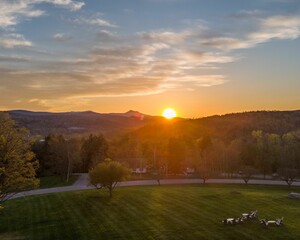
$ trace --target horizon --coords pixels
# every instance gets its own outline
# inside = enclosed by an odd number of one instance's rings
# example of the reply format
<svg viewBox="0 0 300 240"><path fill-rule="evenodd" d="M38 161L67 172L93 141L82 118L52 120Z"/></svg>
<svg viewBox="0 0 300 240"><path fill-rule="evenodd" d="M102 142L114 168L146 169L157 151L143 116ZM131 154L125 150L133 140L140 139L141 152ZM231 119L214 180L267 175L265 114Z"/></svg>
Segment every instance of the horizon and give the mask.
<svg viewBox="0 0 300 240"><path fill-rule="evenodd" d="M213 0L128 0L116 1L70 0L66 1L32 0L2 0L0 4L0 110L19 109L48 112L93 111L99 113L122 113L134 108L145 114L160 116L165 108L174 108L180 118L198 118L216 115L256 111L291 111L299 108L300 96L298 92L300 88L299 74L300 50L300 3L296 0L235 0L231 1Z"/></svg>
<svg viewBox="0 0 300 240"><path fill-rule="evenodd" d="M132 109L122 112L98 112L91 110L75 111L69 110L71 111L56 111L58 112L52 111L36 111L25 109L11 109L7 110L1 110L5 112L16 111L22 111L38 113L52 113L56 114L71 113L79 113L92 112L98 114L125 114L131 112L135 112L139 113L143 115L157 117L164 117L162 113L155 115ZM233 114L253 113L254 112L289 112L300 111L300 109L294 109L290 110L255 110L247 111L233 112L229 112L222 114L215 114L203 116L195 117L186 117L179 115L173 118L192 119L197 119L210 117L217 116L223 116Z"/></svg>

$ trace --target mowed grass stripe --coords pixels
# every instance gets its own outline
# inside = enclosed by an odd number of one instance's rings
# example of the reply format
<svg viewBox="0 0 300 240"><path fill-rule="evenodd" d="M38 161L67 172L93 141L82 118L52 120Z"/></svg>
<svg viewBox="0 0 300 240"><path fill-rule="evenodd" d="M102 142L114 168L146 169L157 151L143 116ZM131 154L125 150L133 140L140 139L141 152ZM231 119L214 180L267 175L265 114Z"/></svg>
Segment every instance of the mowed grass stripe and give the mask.
<svg viewBox="0 0 300 240"><path fill-rule="evenodd" d="M99 217L95 212L96 208L92 208L87 204L90 203L86 201L85 202L83 197L81 197L85 195L82 191L72 194L62 194L65 198L65 200L64 200L66 204L63 208L68 208L72 210L67 213L69 214L70 222L74 227L73 233L74 235L73 239L90 239L97 233L95 224L94 224L93 220L93 216L98 217L99 219ZM101 221L100 219L97 221ZM93 214L90 213L93 212Z"/></svg>
<svg viewBox="0 0 300 240"><path fill-rule="evenodd" d="M207 186L199 185L169 186L125 187L115 189L113 198L109 198L107 192L94 190L71 192L29 197L8 201L3 212L0 216L0 237L5 233L17 233L31 240L48 239L144 239L223 239L296 239L300 239L300 201L286 198L289 191L300 191L298 188L289 189L283 186L271 186L213 185L208 184ZM239 217L241 213L257 209L261 217L285 217L285 226L281 228L273 227L265 230L257 221L249 222L243 225L231 226L223 226L221 220L226 217Z"/></svg>

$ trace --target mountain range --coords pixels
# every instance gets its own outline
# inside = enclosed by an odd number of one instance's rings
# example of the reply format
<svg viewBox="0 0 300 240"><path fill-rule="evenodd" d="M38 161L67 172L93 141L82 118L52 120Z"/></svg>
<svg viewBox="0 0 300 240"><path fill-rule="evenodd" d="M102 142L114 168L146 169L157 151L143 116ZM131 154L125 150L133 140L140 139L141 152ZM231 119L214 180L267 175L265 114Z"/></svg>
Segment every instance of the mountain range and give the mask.
<svg viewBox="0 0 300 240"><path fill-rule="evenodd" d="M226 114L194 119L177 118L170 121L160 116L153 116L144 114L133 110L123 113L98 113L90 111L80 112L66 112L62 113L40 112L36 112L21 110L13 110L8 112L18 125L29 129L31 135L45 136L52 133L68 135L84 135L101 133L108 137L112 137L120 134L129 133L139 136L145 139L154 137L167 138L171 136L178 136L187 135L191 137L198 137L205 134L214 137L229 141L236 138L251 135L252 130L263 130L264 132L282 134L289 132L300 132L300 110L290 111L260 111Z"/></svg>
<svg viewBox="0 0 300 240"><path fill-rule="evenodd" d="M64 112L60 113L44 112L35 112L23 110L10 110L12 111L7 111L16 122L18 126L28 128L32 135L37 135L44 136L55 133L57 134L72 135L84 135L93 133L96 134L101 133L105 135L112 134L116 134L130 131L151 123L163 120L163 118L144 114L137 111L130 110L130 111L123 113L97 113L92 111L76 112Z"/></svg>

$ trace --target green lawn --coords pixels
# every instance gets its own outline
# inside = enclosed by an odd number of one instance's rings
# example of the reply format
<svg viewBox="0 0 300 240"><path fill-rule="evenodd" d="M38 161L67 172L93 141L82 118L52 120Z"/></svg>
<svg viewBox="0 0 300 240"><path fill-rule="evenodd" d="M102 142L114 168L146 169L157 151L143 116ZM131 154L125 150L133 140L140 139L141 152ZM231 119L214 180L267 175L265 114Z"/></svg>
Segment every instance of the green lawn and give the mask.
<svg viewBox="0 0 300 240"><path fill-rule="evenodd" d="M222 185L209 185L158 186L136 187L124 187L115 189L113 197L110 199L107 192L92 190L62 193L28 197L8 201L5 205L5 209L0 216L0 239L47 239L51 240L62 239L85 239L89 240L96 239L171 239L196 240L228 239L232 240L261 239L271 240L280 239L300 239L300 200L288 199L287 194L291 190L300 192L300 188L289 189L286 187L268 186ZM285 216L284 227L271 227L267 229L261 226L258 221L248 222L242 225L230 226L225 226L220 222L225 217L238 217L241 213L250 211L257 209L261 218L277 218Z"/></svg>
<svg viewBox="0 0 300 240"><path fill-rule="evenodd" d="M57 176L43 177L40 178L40 188L47 188L60 187L73 185L76 180L78 179L79 175L71 175L68 182L65 180L61 180L61 178Z"/></svg>

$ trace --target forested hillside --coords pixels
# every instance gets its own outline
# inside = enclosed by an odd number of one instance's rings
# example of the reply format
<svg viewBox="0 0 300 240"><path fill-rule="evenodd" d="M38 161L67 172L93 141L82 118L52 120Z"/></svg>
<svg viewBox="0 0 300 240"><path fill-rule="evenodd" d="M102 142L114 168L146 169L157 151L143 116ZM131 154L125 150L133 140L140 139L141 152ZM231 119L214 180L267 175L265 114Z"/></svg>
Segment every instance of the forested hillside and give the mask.
<svg viewBox="0 0 300 240"><path fill-rule="evenodd" d="M206 117L204 118L172 121L165 121L162 125L162 123L147 125L134 132L134 135L141 138L153 138L186 137L191 138L200 137L206 135L210 136L212 138L217 138L227 142L229 142L237 138L242 138L251 135L252 130L261 130L267 133L275 133L281 135L288 132L294 132L300 130L300 111L259 111L257 112L253 112L237 113Z"/></svg>
<svg viewBox="0 0 300 240"><path fill-rule="evenodd" d="M103 114L90 111L82 112L68 112L62 113L40 112L35 112L20 110L16 110L8 112L17 123L19 126L27 128L32 135L39 135L44 137L50 134L77 135L87 135L91 133L101 133L108 136L126 132L140 127L151 122L159 121L162 117L152 117L132 110L125 113L113 113Z"/></svg>

